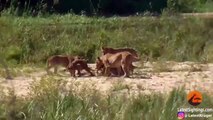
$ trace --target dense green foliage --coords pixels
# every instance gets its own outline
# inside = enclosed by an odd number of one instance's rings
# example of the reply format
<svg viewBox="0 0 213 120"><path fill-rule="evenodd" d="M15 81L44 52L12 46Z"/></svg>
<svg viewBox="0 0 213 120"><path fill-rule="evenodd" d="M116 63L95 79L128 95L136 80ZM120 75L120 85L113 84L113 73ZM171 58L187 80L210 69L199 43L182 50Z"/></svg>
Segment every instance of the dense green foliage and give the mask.
<svg viewBox="0 0 213 120"><path fill-rule="evenodd" d="M69 14L62 16L51 16L47 18L35 17L37 18L27 17L21 17L17 18L12 16L3 15L0 19L0 48L1 54L5 60L17 63L44 63L49 56L57 54L63 54L80 55L86 57L92 62L100 55L100 50L101 46L120 47L130 47L137 50L141 57L148 56L150 60L156 60L160 59L169 60L184 61L188 60L193 61L213 62L213 45L212 41L213 35L213 22L212 18L193 18L171 17L132 17L124 18L120 17L104 18L90 18L83 16L77 16Z"/></svg>
<svg viewBox="0 0 213 120"><path fill-rule="evenodd" d="M186 98L186 94L183 89L173 90L168 96L165 94L161 94L145 95L141 94L137 97L130 94L128 96L124 95L118 95L119 91L115 91L107 96L103 96L96 90L86 87L77 93L72 90L66 91L62 89L65 87L59 87L64 84L59 80L51 78L48 79L44 78L39 83L33 84L31 92L27 99L21 98L15 98L11 92L10 96L5 96L4 94L0 94L0 120L24 120L22 119L30 120L71 120L76 119L99 120L142 120L155 120L159 119L164 120L176 120L177 116L178 108L182 108L191 107L187 102ZM203 93L203 102L198 106L201 108L213 108L213 99ZM73 90L72 86L69 87ZM193 120L197 120L194 117ZM199 120L203 120L200 117Z"/></svg>

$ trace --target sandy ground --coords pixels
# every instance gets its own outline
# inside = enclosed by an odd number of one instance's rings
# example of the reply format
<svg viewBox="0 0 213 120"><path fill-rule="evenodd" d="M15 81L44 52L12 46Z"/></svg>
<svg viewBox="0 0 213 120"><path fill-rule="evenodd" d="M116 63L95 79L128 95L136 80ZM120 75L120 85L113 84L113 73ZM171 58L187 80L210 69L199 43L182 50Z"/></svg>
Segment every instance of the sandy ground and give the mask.
<svg viewBox="0 0 213 120"><path fill-rule="evenodd" d="M113 77L105 77L101 76L89 77L78 77L76 78L70 77L69 73L59 72L63 75L53 75L66 81L67 81L67 85L72 83L85 84L87 87L92 88L99 90L104 93L110 90L130 91L134 93L139 93L137 92L148 94L157 93L155 92L168 93L174 88L185 86L186 91L196 90L210 94L213 94L213 64L200 64L189 62L178 63L176 62L157 63L151 63L147 62L142 67L139 63L135 65L141 66L135 69L133 76L129 78ZM39 70L27 74L23 73L16 77L12 80L6 80L0 76L0 85L4 87L4 91L8 88L14 87L15 92L19 96L27 96L30 91L31 83L40 81L42 77L49 77L44 70L40 68L40 72ZM94 64L90 64L91 67L94 68ZM120 84L120 88L119 85L117 85Z"/></svg>
<svg viewBox="0 0 213 120"><path fill-rule="evenodd" d="M191 16L196 17L209 18L213 18L213 12L207 12L205 13L182 13L181 15L185 17Z"/></svg>

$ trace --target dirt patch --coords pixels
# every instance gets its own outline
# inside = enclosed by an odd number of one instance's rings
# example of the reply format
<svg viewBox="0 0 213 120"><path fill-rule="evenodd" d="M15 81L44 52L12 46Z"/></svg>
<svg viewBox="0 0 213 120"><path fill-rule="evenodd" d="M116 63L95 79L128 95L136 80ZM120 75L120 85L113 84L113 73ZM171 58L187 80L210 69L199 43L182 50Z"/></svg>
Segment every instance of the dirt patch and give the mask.
<svg viewBox="0 0 213 120"><path fill-rule="evenodd" d="M117 91L129 93L140 93L151 94L155 92L168 93L174 88L185 86L187 92L194 89L211 94L213 91L212 86L213 88L213 64L201 64L189 62L180 63L174 62L167 62L161 67L165 66L170 71L164 71L165 69L162 69L163 71L159 71L158 67L155 66L159 63L145 63L143 66L138 63L135 65L140 66L134 71L134 75L130 78L114 77L105 77L101 76L89 77L79 77L75 78L71 77L69 73L60 73L61 75L54 75L65 81L67 81L67 85L72 83L76 83L82 85L86 85L87 87L96 89L102 91L102 93L106 93L109 91ZM37 71L26 74L20 74L20 76L16 77L12 80L5 80L4 78L0 78L0 85L3 86L5 91L7 91L7 88L14 88L15 92L18 96L27 96L30 91L31 84L35 81L40 81L44 77L50 77L46 73L44 69L41 71ZM94 68L94 64L90 64L91 67Z"/></svg>
<svg viewBox="0 0 213 120"><path fill-rule="evenodd" d="M211 12L207 12L205 13L182 13L181 15L185 17L187 17L191 16L196 17L209 18L213 18L213 13Z"/></svg>

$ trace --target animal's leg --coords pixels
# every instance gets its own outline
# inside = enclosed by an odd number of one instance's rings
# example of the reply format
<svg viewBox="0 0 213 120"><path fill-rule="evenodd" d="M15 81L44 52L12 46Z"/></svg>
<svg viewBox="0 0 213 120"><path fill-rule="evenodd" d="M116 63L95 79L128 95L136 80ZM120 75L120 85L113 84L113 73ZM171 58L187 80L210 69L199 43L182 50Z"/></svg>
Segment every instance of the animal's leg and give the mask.
<svg viewBox="0 0 213 120"><path fill-rule="evenodd" d="M131 73L132 74L133 74L135 66L132 64L130 64L129 69L129 70Z"/></svg>
<svg viewBox="0 0 213 120"><path fill-rule="evenodd" d="M73 77L75 77L75 70L69 69L70 75Z"/></svg>
<svg viewBox="0 0 213 120"><path fill-rule="evenodd" d="M129 77L130 73L130 70L128 65L127 68L127 76L125 77Z"/></svg>
<svg viewBox="0 0 213 120"><path fill-rule="evenodd" d="M126 64L125 66L126 72L126 77L129 77L130 71L129 66L131 66Z"/></svg>
<svg viewBox="0 0 213 120"><path fill-rule="evenodd" d="M81 74L81 70L79 69L77 69L77 73L79 77L80 76L83 74Z"/></svg>
<svg viewBox="0 0 213 120"><path fill-rule="evenodd" d="M129 69L127 65L123 64L122 63L122 68L124 72L123 78L124 77L129 77Z"/></svg>
<svg viewBox="0 0 213 120"><path fill-rule="evenodd" d="M109 76L109 72L110 68L108 67L106 67L105 70L105 75L108 76Z"/></svg>
<svg viewBox="0 0 213 120"><path fill-rule="evenodd" d="M101 70L101 73L103 76L106 69L104 66Z"/></svg>
<svg viewBox="0 0 213 120"><path fill-rule="evenodd" d="M121 66L124 73L123 77L126 77L127 73L126 72L125 66L123 65Z"/></svg>
<svg viewBox="0 0 213 120"><path fill-rule="evenodd" d="M50 70L53 66L51 64L47 63L47 67L46 70L47 74L50 74Z"/></svg>
<svg viewBox="0 0 213 120"><path fill-rule="evenodd" d="M100 72L100 74L103 75L105 74L105 67L101 68L100 70L96 69L96 75L99 75L99 70Z"/></svg>
<svg viewBox="0 0 213 120"><path fill-rule="evenodd" d="M47 74L50 74L50 71L49 71L51 67L52 66L47 66L46 70Z"/></svg>
<svg viewBox="0 0 213 120"><path fill-rule="evenodd" d="M118 72L117 68L110 68L110 72L111 76L118 76Z"/></svg>
<svg viewBox="0 0 213 120"><path fill-rule="evenodd" d="M121 76L122 72L122 68L120 67L117 68L117 74L118 72L117 76Z"/></svg>
<svg viewBox="0 0 213 120"><path fill-rule="evenodd" d="M76 77L75 72L75 70L72 70L72 76L75 77Z"/></svg>
<svg viewBox="0 0 213 120"><path fill-rule="evenodd" d="M92 73L90 68L88 67L84 69L89 73L90 73L90 76L95 76L94 73Z"/></svg>
<svg viewBox="0 0 213 120"><path fill-rule="evenodd" d="M54 74L57 74L57 66L54 66Z"/></svg>
<svg viewBox="0 0 213 120"><path fill-rule="evenodd" d="M95 72L98 77L99 71L98 73L99 70L97 68Z"/></svg>

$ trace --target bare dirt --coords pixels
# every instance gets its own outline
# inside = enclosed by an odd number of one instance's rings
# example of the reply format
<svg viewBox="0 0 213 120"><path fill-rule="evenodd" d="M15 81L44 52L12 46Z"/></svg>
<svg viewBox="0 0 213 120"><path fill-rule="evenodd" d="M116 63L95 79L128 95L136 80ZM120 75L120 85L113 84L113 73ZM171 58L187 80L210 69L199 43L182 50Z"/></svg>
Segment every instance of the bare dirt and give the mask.
<svg viewBox="0 0 213 120"><path fill-rule="evenodd" d="M205 13L182 13L181 15L185 17L189 17L189 16L193 17L197 17L208 18L213 18L213 12L207 12Z"/></svg>
<svg viewBox="0 0 213 120"><path fill-rule="evenodd" d="M99 90L104 93L110 90L118 91L130 91L133 93L139 93L137 92L148 94L156 93L158 92L163 93L167 93L176 88L180 87L185 86L186 91L195 90L209 94L213 94L213 64L201 64L189 62L178 63L176 62L152 63L147 62L143 66L137 62L136 65L141 67L136 68L133 75L129 78L115 77L106 77L102 76L88 77L89 76L81 77L76 78L70 77L69 73L60 72L60 75L53 75L64 80L68 82L67 84L71 83L86 84L87 87L93 88ZM3 86L5 91L7 91L7 88L14 88L15 92L18 96L27 96L30 91L31 85L34 82L38 82L44 77L48 77L47 73L45 72L44 68L39 68L38 70L32 71L29 73L24 73L20 74L12 80L6 80L2 77L0 77L0 86ZM90 64L91 67L94 68L94 64Z"/></svg>

